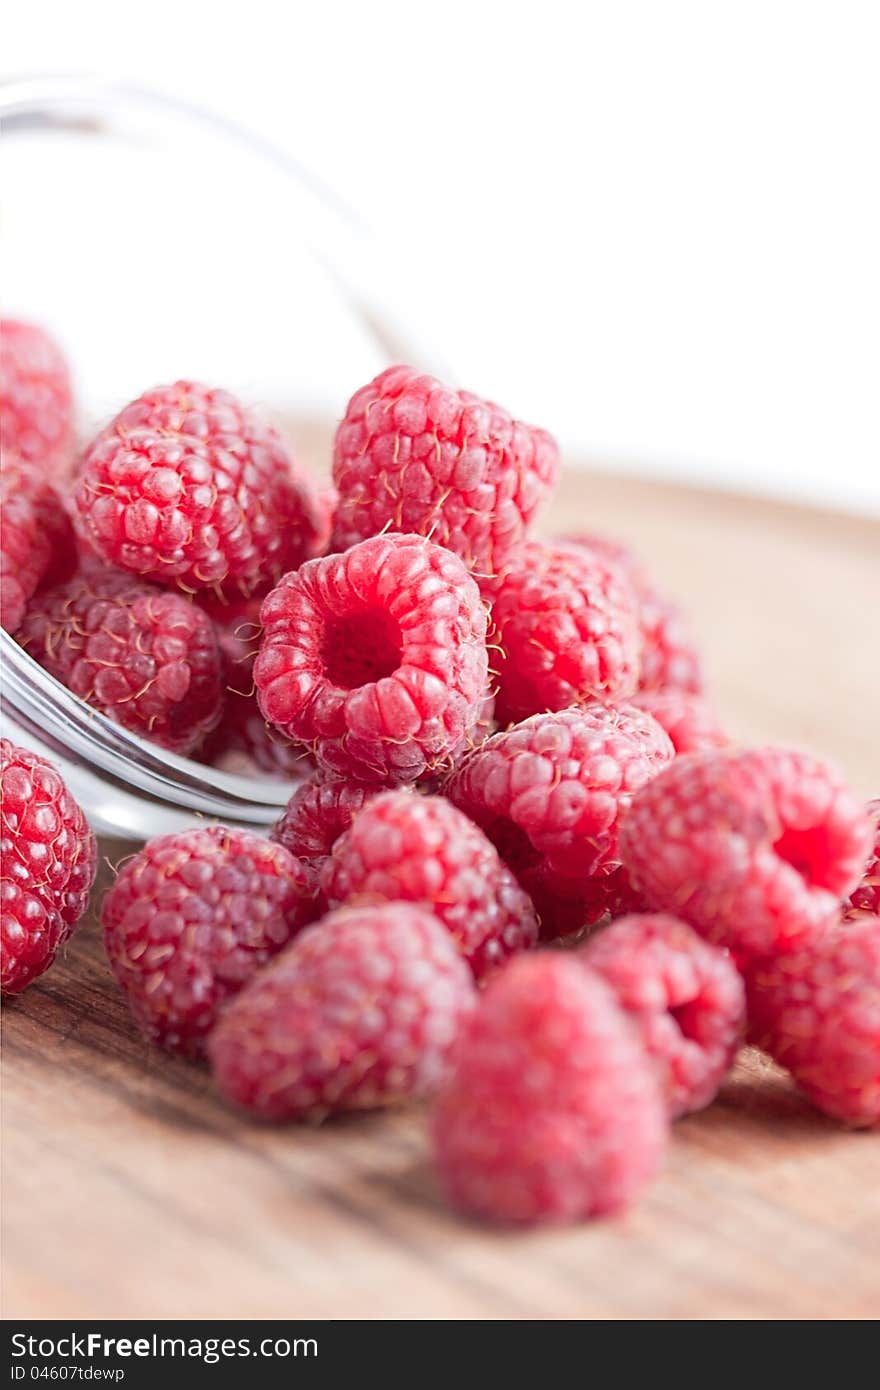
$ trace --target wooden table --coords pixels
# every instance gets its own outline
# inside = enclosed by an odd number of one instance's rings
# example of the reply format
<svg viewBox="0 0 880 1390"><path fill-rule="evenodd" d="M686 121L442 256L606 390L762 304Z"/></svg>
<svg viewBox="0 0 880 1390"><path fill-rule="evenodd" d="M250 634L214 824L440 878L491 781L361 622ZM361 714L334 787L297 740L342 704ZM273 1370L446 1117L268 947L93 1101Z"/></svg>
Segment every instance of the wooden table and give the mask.
<svg viewBox="0 0 880 1390"><path fill-rule="evenodd" d="M204 1070L163 1057L138 1038L110 976L92 920L45 979L4 1010L4 1203L5 1317L47 1317L684 1318L864 1318L880 1315L880 1135L847 1134L802 1104L784 1077L757 1058L746 1058L711 1110L677 1124L665 1174L624 1219L557 1231L498 1234L457 1219L441 1203L428 1165L419 1113L350 1118L319 1129L264 1129L241 1121L216 1101ZM845 517L629 480L580 474L567 477L547 526L615 531L639 545L660 578L689 599L706 651L712 689L733 733L745 739L788 741L834 756L865 795L880 790L876 720L879 677L876 611L880 580L880 527Z"/></svg>

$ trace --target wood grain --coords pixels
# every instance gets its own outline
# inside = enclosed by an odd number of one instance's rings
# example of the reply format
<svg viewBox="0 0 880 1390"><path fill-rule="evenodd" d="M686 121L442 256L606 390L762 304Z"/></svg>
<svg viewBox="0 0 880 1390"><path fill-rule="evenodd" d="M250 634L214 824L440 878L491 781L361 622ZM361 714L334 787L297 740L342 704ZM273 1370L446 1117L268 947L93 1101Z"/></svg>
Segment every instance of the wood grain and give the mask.
<svg viewBox="0 0 880 1390"><path fill-rule="evenodd" d="M880 1135L848 1134L808 1109L782 1075L755 1056L746 1057L712 1109L678 1124L665 1173L636 1209L620 1220L553 1232L495 1234L446 1212L427 1163L421 1114L411 1112L346 1119L317 1130L260 1128L241 1121L217 1103L204 1070L162 1057L136 1035L108 971L93 920L43 981L3 1010L3 1131L4 1316L60 1317L671 1318L872 1318L880 1312ZM722 713L738 737L799 743L835 757L865 794L880 788L876 734L877 645L870 619L880 585L880 530L851 518L654 484L580 474L567 477L547 527L612 530L638 544L659 576L688 599L707 652L710 677Z"/></svg>

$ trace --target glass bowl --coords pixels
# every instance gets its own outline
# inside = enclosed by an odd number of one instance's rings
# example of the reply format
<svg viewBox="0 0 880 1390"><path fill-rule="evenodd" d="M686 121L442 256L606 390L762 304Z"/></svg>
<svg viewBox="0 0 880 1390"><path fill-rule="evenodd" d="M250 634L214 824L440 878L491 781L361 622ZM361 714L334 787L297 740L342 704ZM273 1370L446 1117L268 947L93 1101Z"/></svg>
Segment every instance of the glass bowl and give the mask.
<svg viewBox="0 0 880 1390"><path fill-rule="evenodd" d="M346 204L286 152L228 121L155 93L94 79L36 78L0 83L0 114L5 132L0 151L0 241L5 271L4 312L43 324L59 339L72 366L83 438L149 386L186 377L226 387L274 417L312 477L329 476L333 427L353 391L393 360L409 360L442 374L444 368L398 317L377 250ZM0 632L0 726L4 735L53 760L98 831L138 840L183 827L201 815L256 827L272 824L291 792L287 782L223 771L168 753L116 725L75 697L34 662L5 632Z"/></svg>

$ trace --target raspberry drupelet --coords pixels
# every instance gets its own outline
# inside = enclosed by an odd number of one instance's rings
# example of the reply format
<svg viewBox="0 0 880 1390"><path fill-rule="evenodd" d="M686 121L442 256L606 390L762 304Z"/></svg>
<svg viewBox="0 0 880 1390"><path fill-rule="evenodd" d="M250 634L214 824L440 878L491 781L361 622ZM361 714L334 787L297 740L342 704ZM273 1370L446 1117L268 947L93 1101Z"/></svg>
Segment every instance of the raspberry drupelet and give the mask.
<svg viewBox="0 0 880 1390"><path fill-rule="evenodd" d="M682 755L637 794L622 824L620 854L634 885L656 911L667 911L687 920L705 937L729 948L740 963L752 956L792 950L817 939L839 916L841 900L857 883L869 850L870 828L864 806L830 765L805 753L770 747L740 751L720 749Z"/></svg>
<svg viewBox="0 0 880 1390"><path fill-rule="evenodd" d="M96 843L82 810L67 789L57 769L40 757L3 739L0 743L0 869L3 875L0 890L0 940L2 944L2 990L10 995L19 992L47 969L85 911L96 870Z"/></svg>
<svg viewBox="0 0 880 1390"><path fill-rule="evenodd" d="M541 952L513 960L489 981L479 1007L453 1051L450 1078L438 1097L432 1124L433 1151L442 1183L454 1206L483 1219L501 1223L567 1222L623 1209L658 1170L669 1130L654 1069L607 985L567 952Z"/></svg>
<svg viewBox="0 0 880 1390"><path fill-rule="evenodd" d="M314 917L313 900L307 879L296 859L285 848L249 831L213 825L155 838L124 864L103 901L102 918L107 954L116 977L128 999L135 1021L148 1038L168 1050L191 1056L201 1055L207 1035L227 1001Z"/></svg>
<svg viewBox="0 0 880 1390"><path fill-rule="evenodd" d="M310 489L296 471L281 434L226 392L183 380L148 392L122 410L85 451L78 473L74 495L77 524L85 541L108 563L142 577L191 592L210 589L230 597L262 593L312 552L318 533L318 515Z"/></svg>
<svg viewBox="0 0 880 1390"><path fill-rule="evenodd" d="M42 465L30 463L4 446L0 459L0 595L0 623L13 634L22 623L28 603L39 587L61 582L71 576L77 566L77 552L72 526L58 491L45 475Z"/></svg>
<svg viewBox="0 0 880 1390"><path fill-rule="evenodd" d="M409 782L445 763L477 722L487 683L486 614L476 585L457 555L419 536L390 534L365 540L344 553L310 561L284 579L262 604L264 636L253 674L265 718L290 738L309 744L322 768L342 777Z"/></svg>
<svg viewBox="0 0 880 1390"><path fill-rule="evenodd" d="M788 1069L804 1095L821 1111L852 1126L880 1126L880 932L876 918L842 923L816 946L754 962L747 974L750 1040Z"/></svg>
<svg viewBox="0 0 880 1390"><path fill-rule="evenodd" d="M273 964L259 974L227 1009L209 1040L209 1058L220 1092L230 1101L263 1119L320 1121L335 1112L370 1109L425 1097L434 1091L446 1075L449 1052L475 1005L476 990L467 966L446 930L426 909L407 903L385 903L338 909L304 932Z"/></svg>
<svg viewBox="0 0 880 1390"><path fill-rule="evenodd" d="M69 582L35 596L17 636L22 646L68 689L120 725L176 753L192 753L220 719L223 695L223 665L214 627L207 615L182 596L90 563Z"/></svg>
<svg viewBox="0 0 880 1390"><path fill-rule="evenodd" d="M704 697L683 689L671 687L662 690L640 691L630 699L633 705L650 713L667 732L677 754L699 751L703 749L724 747L730 742L713 709Z"/></svg>
<svg viewBox="0 0 880 1390"><path fill-rule="evenodd" d="M4 318L0 323L0 427L3 449L16 453L26 462L36 466L43 477L58 476L68 467L74 447L73 397L68 367L60 347L46 331L36 325Z"/></svg>
<svg viewBox="0 0 880 1390"><path fill-rule="evenodd" d="M331 908L363 897L420 903L431 909L451 934L478 980L510 956L537 943L538 924L532 903L485 835L461 812L442 796L423 796L404 790L385 792L373 798L356 814L348 831L336 843L322 873L323 892Z"/></svg>
<svg viewBox="0 0 880 1390"><path fill-rule="evenodd" d="M584 707L531 718L490 738L460 763L444 787L447 797L481 827L537 905L544 939L569 934L599 919L612 903L630 904L625 885L621 881L617 843L619 819L636 791L673 759L673 749L667 735L650 715L626 706L616 708L595 703Z"/></svg>
<svg viewBox="0 0 880 1390"><path fill-rule="evenodd" d="M640 637L636 596L624 571L613 562L581 547L532 541L520 546L503 569L493 592L490 645L497 682L495 717L502 726L541 712L559 710L594 699L619 701L633 694L638 684Z"/></svg>
<svg viewBox="0 0 880 1390"><path fill-rule="evenodd" d="M371 798L390 788L390 784L346 780L316 772L293 793L284 812L272 829L271 838L284 846L297 857L313 883L316 896L321 893L320 885L322 872L336 842L350 827L356 816Z"/></svg>
<svg viewBox="0 0 880 1390"><path fill-rule="evenodd" d="M746 1011L744 982L727 952L703 940L686 923L661 913L623 916L595 934L579 952L579 958L607 981L620 1005L637 1028L645 1050L658 1067L671 1119L705 1107L712 1101L729 1070L745 1034Z"/></svg>
<svg viewBox="0 0 880 1390"><path fill-rule="evenodd" d="M549 433L514 420L505 410L468 392L454 390L406 365L387 369L353 396L335 437L333 477L339 495L334 520L332 548L340 550L386 529L419 533L456 552L479 579L493 579L515 546L524 539L526 528L554 482L558 468L558 450Z"/></svg>
<svg viewBox="0 0 880 1390"><path fill-rule="evenodd" d="M844 904L844 914L847 920L856 920L863 916L873 917L876 921L880 916L880 799L868 803L868 813L874 827L874 840L860 882Z"/></svg>

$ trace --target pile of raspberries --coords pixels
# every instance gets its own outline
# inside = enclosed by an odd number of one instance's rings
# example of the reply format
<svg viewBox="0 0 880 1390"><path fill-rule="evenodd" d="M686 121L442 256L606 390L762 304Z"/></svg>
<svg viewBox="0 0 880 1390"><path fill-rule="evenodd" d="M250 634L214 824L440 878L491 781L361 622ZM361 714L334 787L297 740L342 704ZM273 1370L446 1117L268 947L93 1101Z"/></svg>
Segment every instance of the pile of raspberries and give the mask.
<svg viewBox="0 0 880 1390"><path fill-rule="evenodd" d="M288 779L293 795L270 836L211 823L152 840L122 865L100 908L108 959L138 1026L155 1045L207 1064L223 1098L263 1122L320 1121L339 1112L431 1099L430 1138L440 1182L457 1209L506 1224L580 1219L624 1208L660 1167L673 1120L711 1104L745 1041L774 1057L818 1109L852 1127L880 1124L880 802L866 808L828 763L789 748L732 746L703 694L699 655L683 615L625 547L601 535L535 540L529 528L558 471L554 439L493 404L402 365L387 369L353 396L335 435L331 488L317 489L297 469L282 434L227 392L187 381L145 392L78 449L71 384L63 355L39 328L2 325L2 624L48 672L106 717L176 753L214 761L236 751L258 775ZM2 981L15 995L49 967L87 907L97 852L85 815L47 761L2 741Z"/></svg>

